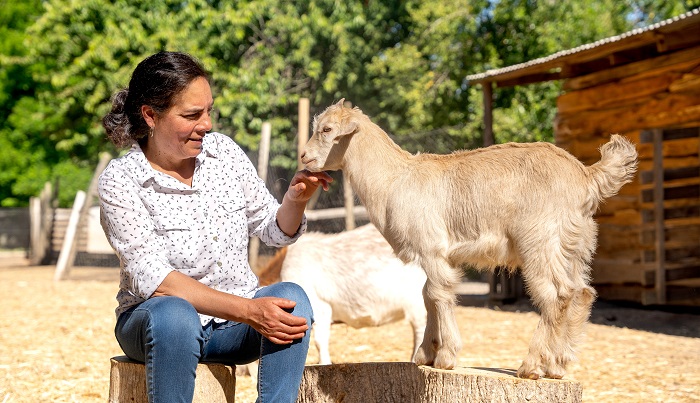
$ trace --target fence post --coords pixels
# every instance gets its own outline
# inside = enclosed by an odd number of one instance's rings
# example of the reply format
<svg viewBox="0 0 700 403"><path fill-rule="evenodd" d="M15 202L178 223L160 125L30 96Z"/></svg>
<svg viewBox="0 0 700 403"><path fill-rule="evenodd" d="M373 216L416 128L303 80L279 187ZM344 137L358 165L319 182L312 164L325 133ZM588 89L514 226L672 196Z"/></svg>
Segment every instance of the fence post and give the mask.
<svg viewBox="0 0 700 403"><path fill-rule="evenodd" d="M76 194L64 240L59 256L54 277L54 281L59 281L66 278L75 255L75 241L77 237L78 229L78 225L80 217L80 213L85 203L86 197L86 192L79 190Z"/></svg>
<svg viewBox="0 0 700 403"><path fill-rule="evenodd" d="M267 174L269 157L269 153L271 137L271 124L268 122L264 122L262 126L260 146L259 148L258 169L258 174L265 183L267 180ZM250 238L249 251L249 264L252 270L257 273L257 263L258 259L260 242L259 238L254 236Z"/></svg>
<svg viewBox="0 0 700 403"><path fill-rule="evenodd" d="M46 182L38 198L34 197L30 198L30 265L38 265L46 263L49 254L51 249L51 229L53 220L52 195L52 186L50 182Z"/></svg>
<svg viewBox="0 0 700 403"><path fill-rule="evenodd" d="M301 161L301 155L305 146L309 139L310 112L309 99L307 98L300 98L298 105L298 131L297 152L298 170L304 169L304 165ZM307 203L306 210L313 210L321 193L318 189Z"/></svg>
<svg viewBox="0 0 700 403"><path fill-rule="evenodd" d="M345 225L347 231L352 230L356 227L356 224L354 210L354 195L352 187L344 171L343 172L343 187L345 210Z"/></svg>
<svg viewBox="0 0 700 403"><path fill-rule="evenodd" d="M297 153L298 170L302 170L304 166L301 161L300 157L307 142L309 138L309 126L310 122L309 111L309 98L300 98L298 105L298 136Z"/></svg>
<svg viewBox="0 0 700 403"><path fill-rule="evenodd" d="M69 223L57 264L54 280L59 281L65 279L73 265L77 251L78 238L80 235L80 230L85 222L91 206L93 198L97 192L98 180L100 175L111 159L111 155L106 152L102 152L88 188L87 193L82 191L77 192ZM80 206L76 207L77 203Z"/></svg>
<svg viewBox="0 0 700 403"><path fill-rule="evenodd" d="M31 264L35 265L37 261L40 261L41 257L39 257L40 251L42 248L41 238L42 234L41 216L42 218L41 203L41 199L38 197L30 197L29 204L30 239L29 255Z"/></svg>

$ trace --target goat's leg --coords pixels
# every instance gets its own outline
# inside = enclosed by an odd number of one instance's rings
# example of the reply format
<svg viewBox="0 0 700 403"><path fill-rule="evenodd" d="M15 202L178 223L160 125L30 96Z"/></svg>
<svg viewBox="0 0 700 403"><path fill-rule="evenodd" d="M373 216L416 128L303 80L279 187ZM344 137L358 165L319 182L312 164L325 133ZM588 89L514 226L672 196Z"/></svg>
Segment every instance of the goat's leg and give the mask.
<svg viewBox="0 0 700 403"><path fill-rule="evenodd" d="M426 326L426 316L424 308L424 301L411 301L407 303L407 307L405 310L405 315L413 330L413 349L411 357L411 361L415 362L417 353L423 339Z"/></svg>
<svg viewBox="0 0 700 403"><path fill-rule="evenodd" d="M329 351L329 343L331 330L332 316L332 309L329 303L321 301L313 301L317 303L312 305L314 310L313 339L319 354L319 364L327 365L332 363Z"/></svg>
<svg viewBox="0 0 700 403"><path fill-rule="evenodd" d="M568 364L576 358L576 348L583 335L583 329L590 315L591 308L596 296L596 292L589 284L589 278L590 268L586 262L590 259L593 247L586 247L587 241L576 244L563 246L568 252L569 259L565 265L566 272L552 270L553 282L558 285L558 298L563 301L564 318L558 328L558 337L550 341L549 348L554 354L551 360L543 362L543 369L546 377L558 379L564 376Z"/></svg>
<svg viewBox="0 0 700 403"><path fill-rule="evenodd" d="M415 363L419 365L431 365L436 368L443 369L453 369L457 363L457 355L461 347L461 338L454 314L455 298L453 289L459 279L455 271L446 262L424 261L421 263L426 272L428 278L423 290L424 299L427 311L427 322L423 340L415 356Z"/></svg>
<svg viewBox="0 0 700 403"><path fill-rule="evenodd" d="M566 312L565 328L563 332L562 344L559 348L560 354L556 361L552 364L545 366L545 376L549 378L553 378L557 379L563 377L566 368L569 363L576 359L576 349L582 338L583 334L583 329L590 315L592 305L596 297L596 291L591 287L586 285L575 290L571 302L567 307Z"/></svg>
<svg viewBox="0 0 700 403"><path fill-rule="evenodd" d="M418 353L418 349L423 341L423 335L425 334L426 324L426 319L425 310L423 307L425 303L422 301L410 301L410 302L405 310L405 314L406 318L411 325L411 329L413 329L413 351L411 354L411 361L416 363L416 356Z"/></svg>
<svg viewBox="0 0 700 403"><path fill-rule="evenodd" d="M426 325L422 342L417 351L415 352L413 361L418 365L433 365L435 359L436 351L440 338L438 330L437 315L436 305L434 301L429 300L428 287L427 281L426 284L423 288L423 298L427 313L426 321Z"/></svg>
<svg viewBox="0 0 700 403"><path fill-rule="evenodd" d="M534 305L540 309L540 319L530 343L528 354L517 372L518 377L524 378L535 379L545 376L560 378L563 374L562 358L566 344L567 334L569 330L567 312L572 302L574 291L557 281L557 273L563 273L555 267L549 266L548 272L544 273L524 264L523 269L523 274Z"/></svg>

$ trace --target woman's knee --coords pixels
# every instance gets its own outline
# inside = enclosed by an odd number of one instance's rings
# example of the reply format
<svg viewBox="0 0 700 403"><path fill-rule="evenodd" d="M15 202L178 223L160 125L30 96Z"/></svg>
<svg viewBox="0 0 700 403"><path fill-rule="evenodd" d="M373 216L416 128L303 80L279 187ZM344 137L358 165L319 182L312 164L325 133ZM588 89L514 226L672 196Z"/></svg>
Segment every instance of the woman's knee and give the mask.
<svg viewBox="0 0 700 403"><path fill-rule="evenodd" d="M180 351L193 351L196 355L200 348L203 338L203 332L199 317L193 306L183 299L175 297L153 297L121 315L115 329L115 334L120 345L126 354L133 359L144 361L148 345L166 350L173 349Z"/></svg>
<svg viewBox="0 0 700 403"><path fill-rule="evenodd" d="M148 310L150 318L150 326L152 331L172 337L196 337L200 336L202 329L198 313L194 307L187 301L178 297L155 297L143 303L149 306L142 308Z"/></svg>
<svg viewBox="0 0 700 403"><path fill-rule="evenodd" d="M265 287L256 295L257 297L264 296L273 296L288 299L296 302L296 305L292 312L298 316L303 316L308 318L312 318L313 312L309 298L303 288L298 284L291 282L279 282Z"/></svg>

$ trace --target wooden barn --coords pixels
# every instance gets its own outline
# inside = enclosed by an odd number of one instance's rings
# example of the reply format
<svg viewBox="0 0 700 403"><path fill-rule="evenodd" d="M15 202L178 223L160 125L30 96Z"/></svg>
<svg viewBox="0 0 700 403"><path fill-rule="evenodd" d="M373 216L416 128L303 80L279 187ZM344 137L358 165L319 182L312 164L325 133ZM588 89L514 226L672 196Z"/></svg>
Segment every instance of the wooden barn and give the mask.
<svg viewBox="0 0 700 403"><path fill-rule="evenodd" d="M521 64L488 71L467 77L471 84L481 84L484 96L485 145L493 143L492 120L492 94L500 87L512 87L553 80L562 80L562 92L557 101L557 116L554 125L555 143L570 152L586 164L594 163L600 156L598 149L613 133L622 134L636 143L640 158L639 170L634 182L625 186L619 195L602 204L597 217L600 231L597 251L593 265L593 283L601 299L630 301L648 305L700 305L700 10L696 9L674 18L656 24Z"/></svg>

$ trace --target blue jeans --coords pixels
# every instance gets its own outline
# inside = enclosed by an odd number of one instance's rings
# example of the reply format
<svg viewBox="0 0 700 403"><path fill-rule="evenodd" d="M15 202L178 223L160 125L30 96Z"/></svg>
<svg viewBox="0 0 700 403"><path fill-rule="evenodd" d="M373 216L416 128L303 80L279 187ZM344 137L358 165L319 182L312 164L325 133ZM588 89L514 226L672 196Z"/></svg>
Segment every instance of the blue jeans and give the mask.
<svg viewBox="0 0 700 403"><path fill-rule="evenodd" d="M249 325L235 322L216 323L212 321L203 327L193 306L183 299L176 297L153 297L121 314L116 322L115 335L124 353L131 359L145 363L148 398L149 402L191 402L194 394L195 374L197 364L201 361L238 365L252 362L259 359L258 390L258 402L296 402L309 345L309 329L304 337L286 345L278 345L265 338ZM310 329L313 322L312 308L307 296L301 287L294 283L284 282L270 285L259 290L253 298L272 296L293 300L297 303L291 314L306 318Z"/></svg>

